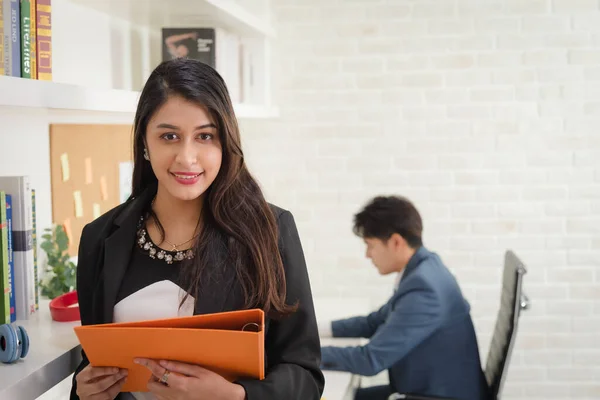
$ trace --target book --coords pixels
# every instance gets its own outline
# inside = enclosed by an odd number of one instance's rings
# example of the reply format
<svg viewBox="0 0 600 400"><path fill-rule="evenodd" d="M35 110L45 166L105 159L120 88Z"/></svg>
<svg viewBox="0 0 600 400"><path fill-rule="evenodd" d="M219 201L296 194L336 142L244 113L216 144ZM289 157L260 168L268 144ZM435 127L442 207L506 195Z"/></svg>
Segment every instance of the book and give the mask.
<svg viewBox="0 0 600 400"><path fill-rule="evenodd" d="M0 0L0 6L2 9L0 19L2 19L0 30L0 35L2 35L2 41L3 45L0 45L0 47L3 47L1 61L3 65L4 71L4 75L11 75L10 55L12 46L10 37L11 25L11 4L10 0Z"/></svg>
<svg viewBox="0 0 600 400"><path fill-rule="evenodd" d="M36 8L37 0L29 0L29 5L30 27L31 25L30 34L30 44L29 42L30 51L31 79L38 79L37 54L37 25Z"/></svg>
<svg viewBox="0 0 600 400"><path fill-rule="evenodd" d="M20 0L21 36L21 77L26 78L33 79L37 78L35 66L35 30L35 25L32 19L32 4L35 4L35 0ZM35 8L33 8L33 19L35 16Z"/></svg>
<svg viewBox="0 0 600 400"><path fill-rule="evenodd" d="M20 20L20 0L10 0L11 7L10 26L10 52L9 57L10 71L10 75L16 77L21 77L21 43Z"/></svg>
<svg viewBox="0 0 600 400"><path fill-rule="evenodd" d="M37 20L37 29L36 36L37 44L36 48L37 56L37 79L51 81L52 79L52 55L51 12L51 0L37 0L37 12L36 16Z"/></svg>
<svg viewBox="0 0 600 400"><path fill-rule="evenodd" d="M9 268L8 275L10 290L10 305L11 323L16 321L15 289L14 276L14 259L13 255L12 234L13 225L12 222L12 196L8 194L6 196L6 210L8 230L8 262Z"/></svg>
<svg viewBox="0 0 600 400"><path fill-rule="evenodd" d="M0 325L10 323L10 289L8 276L9 272L8 257L8 226L6 216L6 194L4 191L0 191Z"/></svg>
<svg viewBox="0 0 600 400"><path fill-rule="evenodd" d="M5 74L4 53L4 1L9 1L7 0L0 0L0 76Z"/></svg>
<svg viewBox="0 0 600 400"><path fill-rule="evenodd" d="M38 273L37 250L37 241L36 208L36 202L35 189L31 189L32 198L31 202L32 206L32 245L33 249L34 271L34 283L35 309L38 310L39 308L39 280Z"/></svg>
<svg viewBox="0 0 600 400"><path fill-rule="evenodd" d="M16 318L20 320L26 320L36 313L35 302L34 263L33 255L32 234L33 226L31 201L32 197L29 176L0 176L0 189L12 196L12 215L13 223L12 236L14 271Z"/></svg>
<svg viewBox="0 0 600 400"><path fill-rule="evenodd" d="M226 83L231 98L233 103L239 103L244 100L242 91L248 79L248 73L243 71L246 62L244 50L240 37L232 32L222 28L203 27L173 28L163 27L162 32L162 55L163 61L183 57L197 60L209 65L218 71Z"/></svg>
<svg viewBox="0 0 600 400"><path fill-rule="evenodd" d="M4 75L20 77L20 55L21 51L20 46L20 34L19 27L20 23L19 12L19 0L0 0L2 4L0 12L3 16L3 22L0 23L4 28L0 27L0 34L3 30L3 38L0 40L4 43L3 58Z"/></svg>
<svg viewBox="0 0 600 400"><path fill-rule="evenodd" d="M134 359L139 357L160 360L171 360L196 364L219 374L230 381L244 377L264 380L264 312L259 309L246 310L132 322L89 325L73 327L84 351L92 366L100 366L126 368L129 376L121 390L125 392L148 392L147 383L152 374L143 366L134 364Z"/></svg>
<svg viewBox="0 0 600 400"><path fill-rule="evenodd" d="M162 57L163 61L169 60L182 57L197 60L216 68L215 33L215 29L211 28L162 28Z"/></svg>

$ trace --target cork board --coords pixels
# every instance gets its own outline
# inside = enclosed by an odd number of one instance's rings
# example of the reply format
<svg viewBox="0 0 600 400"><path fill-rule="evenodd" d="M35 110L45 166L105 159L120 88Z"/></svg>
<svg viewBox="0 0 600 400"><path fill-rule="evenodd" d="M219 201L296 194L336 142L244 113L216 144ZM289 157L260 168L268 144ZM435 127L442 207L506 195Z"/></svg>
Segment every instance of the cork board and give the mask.
<svg viewBox="0 0 600 400"><path fill-rule="evenodd" d="M102 214L121 203L129 194L131 186L131 172L133 156L132 142L133 129L132 125L87 124L50 124L50 145L52 212L53 223L63 225L70 239L69 252L70 256L77 256L80 236L84 226Z"/></svg>

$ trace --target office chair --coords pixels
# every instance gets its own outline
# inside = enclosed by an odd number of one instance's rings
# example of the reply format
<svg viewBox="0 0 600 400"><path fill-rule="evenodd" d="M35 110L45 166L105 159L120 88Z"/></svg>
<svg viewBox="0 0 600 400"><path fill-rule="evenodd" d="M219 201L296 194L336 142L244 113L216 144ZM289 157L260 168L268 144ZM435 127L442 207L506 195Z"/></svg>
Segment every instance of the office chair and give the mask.
<svg viewBox="0 0 600 400"><path fill-rule="evenodd" d="M505 254L502 289L500 299L500 307L498 313L484 373L489 387L490 400L499 400L506 376L510 359L516 336L518 321L521 311L529 308L530 304L529 300L522 290L523 276L527 271L524 265L512 250L507 250ZM388 397L388 400L455 400L447 398L414 394L406 394L394 393Z"/></svg>

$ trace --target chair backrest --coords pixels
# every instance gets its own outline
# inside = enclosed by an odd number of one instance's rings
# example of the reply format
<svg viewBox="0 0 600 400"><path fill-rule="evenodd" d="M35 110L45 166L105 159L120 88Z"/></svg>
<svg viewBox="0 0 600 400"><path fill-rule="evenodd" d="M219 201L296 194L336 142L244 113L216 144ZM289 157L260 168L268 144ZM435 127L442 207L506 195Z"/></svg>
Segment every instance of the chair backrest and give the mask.
<svg viewBox="0 0 600 400"><path fill-rule="evenodd" d="M502 288L500 299L500 305L492 340L486 363L485 372L486 379L490 389L491 399L495 400L499 399L510 361L511 352L514 345L520 311L529 307L529 302L527 298L522 292L523 275L527 272L525 266L511 250L507 250L505 255Z"/></svg>

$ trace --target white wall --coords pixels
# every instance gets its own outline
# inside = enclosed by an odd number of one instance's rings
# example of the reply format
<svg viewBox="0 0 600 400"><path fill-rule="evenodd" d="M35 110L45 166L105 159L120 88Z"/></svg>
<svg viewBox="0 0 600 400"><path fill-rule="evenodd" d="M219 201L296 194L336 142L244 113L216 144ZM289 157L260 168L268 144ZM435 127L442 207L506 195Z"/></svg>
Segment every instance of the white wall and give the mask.
<svg viewBox="0 0 600 400"><path fill-rule="evenodd" d="M455 273L472 307L484 360L487 354L499 299L500 277L504 250L511 247L528 265L525 288L533 307L523 315L504 399L600 399L600 295L600 12L598 0L395 0L272 0L279 37L274 51L277 61L282 118L273 122L242 121L247 159L273 202L293 211L302 236L316 298L359 296L375 308L390 294L393 278L380 278L363 255L364 247L351 233L352 216L372 195L394 193L405 195L414 200L424 217L426 246L439 253Z"/></svg>

